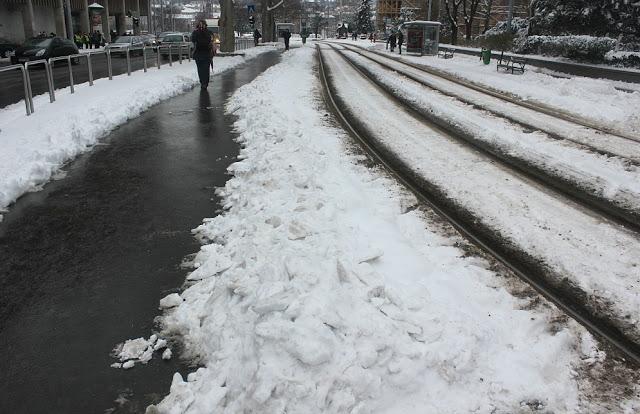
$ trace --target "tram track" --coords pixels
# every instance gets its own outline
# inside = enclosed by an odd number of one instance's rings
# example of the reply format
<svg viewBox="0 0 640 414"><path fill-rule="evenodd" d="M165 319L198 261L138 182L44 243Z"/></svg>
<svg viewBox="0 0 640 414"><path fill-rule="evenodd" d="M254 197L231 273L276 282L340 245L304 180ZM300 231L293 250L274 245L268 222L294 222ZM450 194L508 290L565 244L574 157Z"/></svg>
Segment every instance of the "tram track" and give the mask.
<svg viewBox="0 0 640 414"><path fill-rule="evenodd" d="M587 180L581 182L565 175L563 171L555 166L551 168L536 163L524 156L520 156L491 142L484 141L477 138L476 134L461 126L441 117L429 109L421 106L409 97L398 94L388 85L380 81L370 70L344 54L343 50L338 49L333 45L329 45L339 53L364 76L383 90L391 97L427 121L438 126L460 141L472 146L492 157L498 162L505 163L513 168L544 186L552 188L578 203L606 217L610 220L640 233L640 211L618 200L608 198L605 191L601 191ZM381 64L382 67L390 71L395 69Z"/></svg>
<svg viewBox="0 0 640 414"><path fill-rule="evenodd" d="M331 80L331 69L326 65L323 48L318 45L318 57L320 72L320 78L326 102L343 126L372 158L383 166L390 174L411 191L424 203L449 222L465 237L508 268L515 274L530 285L543 296L558 306L561 310L618 350L630 360L640 365L640 345L637 337L625 331L624 324L609 315L598 312L587 292L582 291L561 275L555 274L553 270L539 258L521 249L513 243L505 239L493 229L446 194L440 187L408 167L397 154L380 144L370 137L372 127L359 119L348 107L344 99L336 92ZM447 133L442 128L435 126L442 133Z"/></svg>
<svg viewBox="0 0 640 414"><path fill-rule="evenodd" d="M474 108L504 119L525 129L542 132L552 139L571 142L597 154L604 155L608 157L618 157L635 166L640 166L640 137L634 137L627 134L614 134L601 127L595 128L582 121L563 116L560 112L553 114L549 107L539 108L536 104L520 100L513 96L485 88L472 83L467 83L460 79L440 71L403 61L393 59L379 52L367 50L357 46L341 45L345 49L353 52L364 58L416 82L429 89L468 105ZM499 99L515 105L521 109L532 111L542 119L535 120L518 115L510 110L506 105L499 109L452 91L434 82L429 82L422 76L417 76L416 71L424 75L435 76L447 82L451 82L463 88ZM609 148L605 145L571 136L567 133L562 133L550 127L552 120L558 120L577 127L583 128L599 139L608 138L617 142L614 148ZM637 150L630 152L628 145L632 145ZM398 67L403 65L408 71Z"/></svg>
<svg viewBox="0 0 640 414"><path fill-rule="evenodd" d="M611 135L635 143L640 143L640 137L612 127L600 125L594 121L576 115L552 106L538 102L526 101L515 95L487 87L471 80L463 79L439 69L402 60L392 59L394 62L420 71L454 83L475 91L536 112L545 115L605 134ZM388 55L379 51L367 49L356 45L339 44L349 50L370 53L386 59L391 59ZM560 139L572 140L571 138L544 131L550 135L556 135ZM527 125L533 128L539 128L539 125ZM440 90L441 93L450 94L445 90ZM461 97L451 94L449 95L460 99ZM505 117L504 113L499 113L500 116ZM513 122L520 122L514 119Z"/></svg>

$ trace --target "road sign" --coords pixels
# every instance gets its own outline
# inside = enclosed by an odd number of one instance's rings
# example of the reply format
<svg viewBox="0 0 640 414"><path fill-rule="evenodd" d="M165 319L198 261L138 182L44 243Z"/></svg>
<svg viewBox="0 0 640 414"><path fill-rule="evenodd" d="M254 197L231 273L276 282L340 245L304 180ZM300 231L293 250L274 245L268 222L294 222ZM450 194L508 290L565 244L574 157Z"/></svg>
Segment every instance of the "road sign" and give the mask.
<svg viewBox="0 0 640 414"><path fill-rule="evenodd" d="M248 10L249 15L250 14L255 13L255 5L249 5L247 6Z"/></svg>

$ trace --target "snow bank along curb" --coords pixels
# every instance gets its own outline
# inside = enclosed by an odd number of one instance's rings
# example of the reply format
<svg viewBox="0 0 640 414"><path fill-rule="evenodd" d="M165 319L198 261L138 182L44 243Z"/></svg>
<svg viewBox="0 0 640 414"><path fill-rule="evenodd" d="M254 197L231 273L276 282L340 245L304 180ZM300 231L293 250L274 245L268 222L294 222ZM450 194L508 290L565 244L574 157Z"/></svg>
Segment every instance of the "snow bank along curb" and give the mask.
<svg viewBox="0 0 640 414"><path fill-rule="evenodd" d="M229 167L234 176L219 193L224 196L225 214L206 220L196 231L206 244L197 255L180 305L164 313L162 335L180 334L188 357L196 358L204 366L184 379L176 372L169 395L159 405L149 407L146 413L277 412L303 413L432 412L517 412L523 407L575 413L579 399L573 369L580 364L576 346L592 356L597 352L589 334L573 324L551 333L546 314L523 309L528 301L516 299L505 292L496 276L486 269L487 263L474 257L463 258L464 252L453 246L456 241L425 230L424 218L408 195L404 195L393 182L354 163L356 158L346 156L342 132L324 124L322 114L312 108L318 85L312 73L313 49L304 48L287 53L281 63L235 93L228 108L239 116L236 126L243 147L239 161Z"/></svg>
<svg viewBox="0 0 640 414"><path fill-rule="evenodd" d="M76 93L72 95L67 87L56 91L57 100L52 104L48 104L48 95L34 96L34 102L39 108L33 115L26 117L23 110L24 102L15 103L0 110L0 213L20 196L44 183L67 161L87 149L114 128L137 116L154 104L188 90L197 84L197 75L195 64L185 63L181 65L164 66L159 70L152 68L146 73L140 71L132 73L130 77L125 75L115 76L112 81L98 78L90 88L85 84L76 85ZM247 49L246 58L234 57L214 59L213 75L239 65L255 55L273 50L269 47Z"/></svg>

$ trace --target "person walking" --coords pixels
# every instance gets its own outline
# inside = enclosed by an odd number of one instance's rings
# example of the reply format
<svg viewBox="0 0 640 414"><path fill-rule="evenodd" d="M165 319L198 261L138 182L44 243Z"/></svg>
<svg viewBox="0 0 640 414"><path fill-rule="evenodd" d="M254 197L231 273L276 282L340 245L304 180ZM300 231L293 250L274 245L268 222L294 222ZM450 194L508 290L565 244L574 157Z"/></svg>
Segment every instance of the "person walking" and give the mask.
<svg viewBox="0 0 640 414"><path fill-rule="evenodd" d="M75 33L74 38L74 42L76 45L78 49L82 49L82 35L79 31Z"/></svg>
<svg viewBox="0 0 640 414"><path fill-rule="evenodd" d="M91 43L89 36L85 31L82 35L82 42L84 46L85 49L90 49Z"/></svg>
<svg viewBox="0 0 640 414"><path fill-rule="evenodd" d="M254 45L257 47L259 43L259 40L262 36L259 30L256 28L254 31L253 35L254 39Z"/></svg>
<svg viewBox="0 0 640 414"><path fill-rule="evenodd" d="M396 34L394 33L392 33L389 38L389 43L390 51L393 53L395 49L396 45Z"/></svg>
<svg viewBox="0 0 640 414"><path fill-rule="evenodd" d="M92 36L92 41L94 49L99 49L101 44L102 37L99 31L94 31L93 35Z"/></svg>
<svg viewBox="0 0 640 414"><path fill-rule="evenodd" d="M283 37L285 46L285 50L288 51L289 49L289 42L291 37L291 33L289 29L286 29L283 33Z"/></svg>
<svg viewBox="0 0 640 414"><path fill-rule="evenodd" d="M193 57L196 63L200 84L202 89L206 89L208 87L210 75L210 68L213 64L212 61L214 53L214 47L212 43L212 35L207 29L207 25L205 20L200 20L196 28L193 32L191 37L194 47Z"/></svg>
<svg viewBox="0 0 640 414"><path fill-rule="evenodd" d="M398 36L397 40L398 44L399 54L401 54L401 50L404 39L404 36L402 31L401 30L398 32Z"/></svg>

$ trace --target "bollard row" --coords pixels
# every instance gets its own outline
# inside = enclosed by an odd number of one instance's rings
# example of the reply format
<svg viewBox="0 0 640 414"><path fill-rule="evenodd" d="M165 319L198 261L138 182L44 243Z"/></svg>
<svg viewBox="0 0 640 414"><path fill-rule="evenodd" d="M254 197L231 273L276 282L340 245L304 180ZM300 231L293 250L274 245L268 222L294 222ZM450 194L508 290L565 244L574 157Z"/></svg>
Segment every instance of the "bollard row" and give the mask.
<svg viewBox="0 0 640 414"><path fill-rule="evenodd" d="M92 56L104 54L107 61L108 79L113 80L113 72L111 50L107 49L103 51L94 51L83 54L78 54L31 61L21 64L0 67L0 73L16 70L20 70L22 75L24 90L26 115L28 116L34 113L33 95L29 71L29 67L43 65L45 69L49 95L51 103L55 102L55 87L52 67L58 61L66 61L69 73L69 85L71 94L75 94L75 86L73 70L73 65L80 62L80 59L86 58L89 78L89 86L93 86L94 82ZM126 47L124 52L126 57L127 75L131 76L131 52L142 50L143 64L143 70L146 74L148 69L147 50L151 49L156 52L156 63L157 69L161 69L161 56L168 56L169 67L173 66L173 56L177 48L178 61L181 65L185 55L190 63L192 48L191 42L178 44L160 45L156 47L145 46L136 48ZM253 46L253 39L236 39L235 44L237 50L242 50Z"/></svg>

